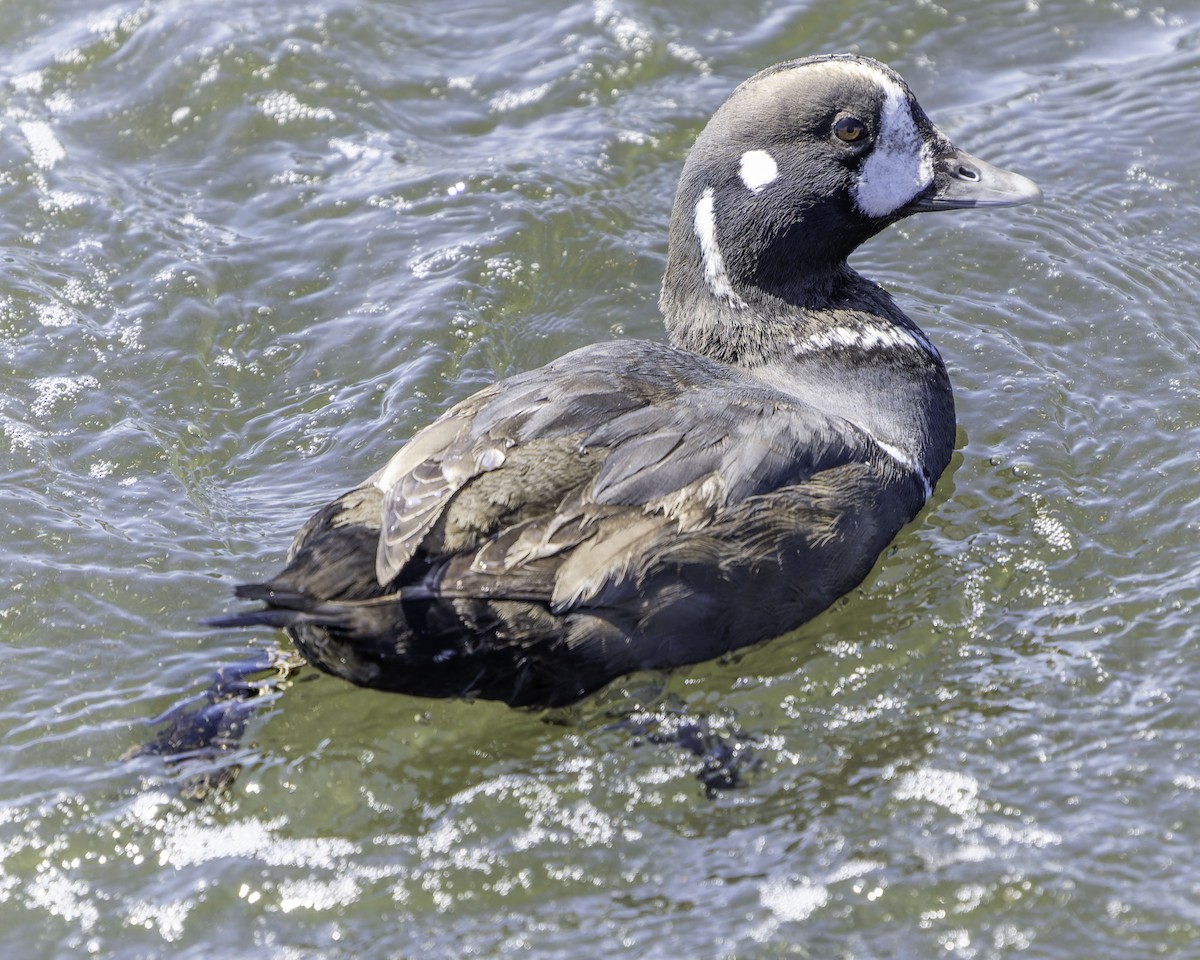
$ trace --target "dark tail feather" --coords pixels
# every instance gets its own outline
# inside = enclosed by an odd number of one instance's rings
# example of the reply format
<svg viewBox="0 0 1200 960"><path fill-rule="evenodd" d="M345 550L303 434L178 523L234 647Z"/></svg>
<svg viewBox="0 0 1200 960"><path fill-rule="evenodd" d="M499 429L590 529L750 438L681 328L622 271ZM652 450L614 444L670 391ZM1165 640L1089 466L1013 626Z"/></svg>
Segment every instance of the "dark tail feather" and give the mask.
<svg viewBox="0 0 1200 960"><path fill-rule="evenodd" d="M387 613L401 603L461 599L489 600L494 598L490 592L483 590L446 589L421 582L406 584L402 589L382 595L344 600L323 600L277 581L236 585L234 593L238 599L261 602L267 606L261 609L201 619L201 624L219 628L262 626L281 628L302 624L310 624L334 630L355 631L380 628L386 624L379 616L394 617L395 613ZM549 603L550 597L546 590L510 590L504 593L504 600Z"/></svg>
<svg viewBox="0 0 1200 960"><path fill-rule="evenodd" d="M217 628L229 628L251 626L264 626L284 628L303 623L315 624L330 627L344 626L348 618L345 606L321 601L299 591L280 587L271 583L238 584L234 594L240 599L258 601L268 604L265 608L201 619L200 623Z"/></svg>
<svg viewBox="0 0 1200 960"><path fill-rule="evenodd" d="M293 625L304 616L303 612L291 609L281 609L267 608L241 613L202 618L198 621L205 626L220 628L231 628L253 626L267 626L275 628L283 628Z"/></svg>
<svg viewBox="0 0 1200 960"><path fill-rule="evenodd" d="M279 607L291 609L306 609L318 603L313 597L299 590L284 588L272 583L250 583L237 585L234 592L236 597L243 600L260 601Z"/></svg>
<svg viewBox="0 0 1200 960"><path fill-rule="evenodd" d="M395 593L365 600L347 601L330 601L318 599L301 591L268 582L238 585L234 592L239 599L259 601L265 604L264 608L201 619L202 624L219 628L262 626L281 628L309 625L320 627L340 635L371 637L395 628L400 602L427 599L432 596L429 590L419 585L405 588L403 596Z"/></svg>

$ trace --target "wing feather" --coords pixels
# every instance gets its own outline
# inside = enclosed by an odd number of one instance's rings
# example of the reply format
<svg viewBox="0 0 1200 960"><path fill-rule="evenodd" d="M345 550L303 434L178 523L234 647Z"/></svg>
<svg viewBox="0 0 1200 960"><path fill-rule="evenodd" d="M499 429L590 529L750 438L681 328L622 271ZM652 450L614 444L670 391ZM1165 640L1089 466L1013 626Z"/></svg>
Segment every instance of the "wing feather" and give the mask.
<svg viewBox="0 0 1200 960"><path fill-rule="evenodd" d="M468 398L414 437L373 480L384 495L376 568L380 583L389 583L419 554L431 563L448 562L446 588L497 596L508 590L547 596L555 613L629 589L643 573L638 563L661 552L661 542L682 531L696 530L751 498L799 484L840 465L881 459L876 444L851 423L816 410L743 372L670 347L639 344L634 352L619 342L588 347Z"/></svg>

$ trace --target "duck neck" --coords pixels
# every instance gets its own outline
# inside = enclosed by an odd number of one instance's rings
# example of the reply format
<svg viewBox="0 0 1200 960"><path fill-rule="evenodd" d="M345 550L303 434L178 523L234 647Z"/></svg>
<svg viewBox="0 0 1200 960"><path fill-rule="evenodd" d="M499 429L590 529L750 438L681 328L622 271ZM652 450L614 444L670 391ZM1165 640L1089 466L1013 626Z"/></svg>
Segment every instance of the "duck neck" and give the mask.
<svg viewBox="0 0 1200 960"><path fill-rule="evenodd" d="M804 281L783 289L737 283L723 276L714 280L709 276L704 284L681 282L678 274L694 279L694 269L677 270L669 263L659 304L673 345L736 366L751 367L780 360L791 352L791 345L833 323L833 313L839 308L893 311L903 317L886 293L842 264L844 269L803 273ZM887 303L871 303L870 293L882 296Z"/></svg>
<svg viewBox="0 0 1200 960"><path fill-rule="evenodd" d="M675 285L669 269L660 302L673 345L741 368L812 407L856 424L899 461L923 473L931 485L949 462L956 426L951 385L940 354L920 329L903 313L888 293L841 262L837 268L810 273L803 283L775 290L729 284L727 289L709 284Z"/></svg>

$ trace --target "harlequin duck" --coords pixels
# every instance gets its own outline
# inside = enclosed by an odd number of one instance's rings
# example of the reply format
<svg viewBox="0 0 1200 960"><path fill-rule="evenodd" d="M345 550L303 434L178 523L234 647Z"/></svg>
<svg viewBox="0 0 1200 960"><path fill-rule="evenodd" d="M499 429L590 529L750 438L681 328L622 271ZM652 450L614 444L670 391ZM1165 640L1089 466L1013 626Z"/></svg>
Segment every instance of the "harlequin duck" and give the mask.
<svg viewBox="0 0 1200 960"><path fill-rule="evenodd" d="M381 470L319 511L296 535L283 571L268 582L238 586L237 596L266 606L209 621L220 626L267 625L284 628L306 658L321 669L363 686L431 697L466 696L536 707L568 704L629 672L693 663L779 635L814 616L864 578L883 549L924 504L951 456L955 425L951 386L938 350L884 290L847 266L848 254L888 225L917 212L1020 204L1041 196L1033 182L960 152L930 121L901 77L880 62L835 54L777 64L742 82L704 128L686 161L675 201L661 305L671 342L617 341L588 346L475 393L416 434Z"/></svg>

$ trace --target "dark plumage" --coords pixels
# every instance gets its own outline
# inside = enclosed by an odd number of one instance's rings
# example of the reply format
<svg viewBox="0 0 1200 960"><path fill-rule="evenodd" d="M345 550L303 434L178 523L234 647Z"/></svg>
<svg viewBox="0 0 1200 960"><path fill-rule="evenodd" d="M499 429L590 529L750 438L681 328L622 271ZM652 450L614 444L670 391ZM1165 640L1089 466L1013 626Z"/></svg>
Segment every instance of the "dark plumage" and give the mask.
<svg viewBox="0 0 1200 960"><path fill-rule="evenodd" d="M688 158L677 195L661 302L672 345L627 340L590 346L475 393L416 435L381 471L316 514L298 533L283 572L266 583L240 586L237 596L266 603L266 608L213 620L223 626L263 624L285 628L309 662L360 685L427 696L475 696L532 706L570 703L629 671L692 663L777 635L814 616L862 580L883 548L922 506L951 454L954 431L952 391L939 354L887 293L849 268L845 258L864 240L911 212L953 207L1014 204L1039 196L1032 183L958 152L930 122L898 76L877 62L855 57L824 57L779 64L742 83L705 128Z"/></svg>

